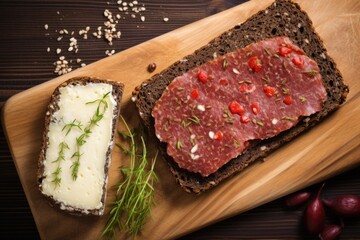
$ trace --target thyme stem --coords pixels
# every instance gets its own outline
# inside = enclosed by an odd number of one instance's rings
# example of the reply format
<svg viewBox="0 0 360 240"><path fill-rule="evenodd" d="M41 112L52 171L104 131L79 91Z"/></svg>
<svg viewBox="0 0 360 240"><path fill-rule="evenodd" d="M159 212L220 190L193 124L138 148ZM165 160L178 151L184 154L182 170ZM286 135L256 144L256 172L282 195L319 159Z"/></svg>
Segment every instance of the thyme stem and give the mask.
<svg viewBox="0 0 360 240"><path fill-rule="evenodd" d="M151 208L154 203L154 181L157 181L157 177L154 170L157 154L152 161L149 169L147 169L149 165L146 146L143 136L140 137L141 145L137 150L135 138L128 125L122 116L120 116L125 126L128 133L122 136L128 136L129 146L127 153L130 153L130 167L121 167L120 170L123 176L122 180L116 187L116 201L113 203L109 218L100 238L104 238L107 237L111 239L114 238L117 227L118 228L134 236L138 234L142 229L145 223L147 217L151 212ZM136 154L138 150L141 150L141 155Z"/></svg>
<svg viewBox="0 0 360 240"><path fill-rule="evenodd" d="M70 168L72 169L72 177L75 182L76 178L77 180L80 163L80 159L82 155L83 154L79 151L81 150L81 146L85 144L87 139L90 135L92 133L91 130L94 126L97 126L97 124L104 116L104 114L108 107L108 102L107 104L106 98L110 95L110 91L102 96L102 98L93 101L85 103L88 104L98 103L96 110L94 114L89 121L88 125L83 129L82 134L78 137L76 139L76 150L72 157L75 157L75 161L73 163ZM68 131L70 131L71 127L73 127L71 124ZM71 123L75 124L75 120ZM80 128L81 129L79 126L75 125L75 126Z"/></svg>
<svg viewBox="0 0 360 240"><path fill-rule="evenodd" d="M52 182L55 184L55 188L60 186L61 180L60 174L62 170L61 165L60 167L60 162L65 159L65 155L64 153L65 149L69 149L69 147L63 140L59 145L59 150L57 159L53 161L53 163L57 163L57 167L52 174L53 178Z"/></svg>

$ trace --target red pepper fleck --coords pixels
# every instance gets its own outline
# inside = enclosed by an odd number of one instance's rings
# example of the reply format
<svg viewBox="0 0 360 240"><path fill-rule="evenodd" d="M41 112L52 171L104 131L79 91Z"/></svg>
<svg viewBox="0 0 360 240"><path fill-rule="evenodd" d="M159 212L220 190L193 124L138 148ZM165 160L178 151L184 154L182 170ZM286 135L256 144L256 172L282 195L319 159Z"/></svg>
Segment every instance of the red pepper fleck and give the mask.
<svg viewBox="0 0 360 240"><path fill-rule="evenodd" d="M199 93L197 89L195 89L191 91L191 98L193 99L197 99L199 97Z"/></svg>
<svg viewBox="0 0 360 240"><path fill-rule="evenodd" d="M221 131L217 131L214 136L215 141L216 140L220 140L219 141L223 139L223 133Z"/></svg>
<svg viewBox="0 0 360 240"><path fill-rule="evenodd" d="M226 79L220 79L220 81L219 81L221 85L228 85L228 80Z"/></svg>
<svg viewBox="0 0 360 240"><path fill-rule="evenodd" d="M241 123L245 123L245 124L251 121L250 120L247 116L242 115L241 117L240 115L240 121Z"/></svg>
<svg viewBox="0 0 360 240"><path fill-rule="evenodd" d="M259 112L259 105L256 101L255 103L252 103L251 106L252 111L256 116Z"/></svg>
<svg viewBox="0 0 360 240"><path fill-rule="evenodd" d="M283 100L283 103L287 104L285 105L290 105L292 102L292 98L290 96L286 96Z"/></svg>
<svg viewBox="0 0 360 240"><path fill-rule="evenodd" d="M246 92L246 87L247 89L246 83L245 85L244 83L239 86L239 91L242 92Z"/></svg>
<svg viewBox="0 0 360 240"><path fill-rule="evenodd" d="M199 71L197 75L198 79L203 83L206 83L208 79L207 75L201 71Z"/></svg>
<svg viewBox="0 0 360 240"><path fill-rule="evenodd" d="M279 50L279 54L284 57L285 57L292 52L292 49L291 49L287 47L280 47Z"/></svg>
<svg viewBox="0 0 360 240"><path fill-rule="evenodd" d="M303 58L299 56L295 56L292 60L293 63L300 68L302 68L304 66L304 62Z"/></svg>
<svg viewBox="0 0 360 240"><path fill-rule="evenodd" d="M259 72L262 68L261 62L260 59L259 60L257 56L255 56L251 57L248 61L248 66L255 72Z"/></svg>
<svg viewBox="0 0 360 240"><path fill-rule="evenodd" d="M265 88L264 86L264 90L265 94L269 97L271 97L276 93L276 89L274 87L266 86Z"/></svg>
<svg viewBox="0 0 360 240"><path fill-rule="evenodd" d="M232 101L229 105L229 109L232 114L238 114L240 115L244 113L245 111L242 105L236 101Z"/></svg>

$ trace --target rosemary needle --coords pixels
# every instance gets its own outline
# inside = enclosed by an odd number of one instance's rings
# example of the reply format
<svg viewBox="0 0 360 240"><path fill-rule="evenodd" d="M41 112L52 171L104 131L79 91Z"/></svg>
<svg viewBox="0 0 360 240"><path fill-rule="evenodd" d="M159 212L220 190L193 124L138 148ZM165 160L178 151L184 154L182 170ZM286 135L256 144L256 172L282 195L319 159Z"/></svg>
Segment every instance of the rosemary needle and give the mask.
<svg viewBox="0 0 360 240"><path fill-rule="evenodd" d="M113 204L111 209L109 218L100 238L104 238L107 237L111 239L114 238L117 228L131 235L136 236L142 229L146 222L147 217L151 214L151 207L155 204L154 199L154 181L157 181L157 177L154 169L157 153L152 162L148 170L148 163L146 145L142 136L140 137L141 143L139 149L137 149L135 138L135 134L131 132L129 127L123 117L121 116L128 133L119 135L126 136L129 141L129 149L125 152L129 154L130 160L130 167L121 167L120 170L123 176L123 180L117 185L116 200ZM141 153L139 156L137 151L141 149ZM121 145L120 145L123 150L125 148Z"/></svg>

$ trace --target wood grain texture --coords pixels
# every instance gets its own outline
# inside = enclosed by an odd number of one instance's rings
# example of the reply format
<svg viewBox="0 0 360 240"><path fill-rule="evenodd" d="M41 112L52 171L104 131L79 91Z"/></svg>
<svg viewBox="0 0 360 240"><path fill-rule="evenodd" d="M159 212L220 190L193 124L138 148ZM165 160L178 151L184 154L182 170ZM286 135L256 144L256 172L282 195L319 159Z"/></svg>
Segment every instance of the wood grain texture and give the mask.
<svg viewBox="0 0 360 240"><path fill-rule="evenodd" d="M172 239L221 220L256 207L290 192L310 185L356 166L359 162L359 129L356 125L359 120L359 84L355 76L359 65L358 45L359 37L359 7L356 1L339 2L331 1L319 5L320 2L302 1L301 5L310 15L318 32L323 38L330 55L333 56L350 87L348 102L337 112L315 129L270 156L265 163L255 165L238 177L232 179L216 190L198 197L187 195L177 188L163 163L158 163L157 170L161 177L156 198L158 204L154 211L154 218L146 227L143 239ZM271 1L254 1L193 24L124 51L112 57L104 59L64 76L48 81L34 79L47 70L42 70L33 75L34 81L24 77L15 67L29 64L27 60L40 49L46 50L45 44L32 48L30 43L22 42L27 48L27 54L17 62L11 62L3 75L13 76L13 82L10 78L1 80L5 83L13 83L17 92L33 85L37 86L14 96L8 101L3 109L3 121L18 173L38 227L40 235L45 239L67 238L76 239L90 239L98 234L105 219L91 218L81 219L57 212L50 208L37 191L35 182L36 160L40 145L40 139L44 113L48 98L55 87L61 82L75 75L90 74L95 76L115 79L127 83L123 112L132 120L135 109L129 100L131 89L150 75L145 71L150 59L158 64L157 72L204 44L228 28L268 5ZM120 153L115 150L110 185L116 180L116 168L121 162ZM33 69L40 62L44 64L50 61L38 59L24 69ZM342 32L344 37L338 40L331 38L336 32ZM91 11L92 7L96 8L97 1L92 1L84 11ZM40 28L38 33L43 35L43 20L37 20ZM265 237L255 231L248 230L255 237ZM224 6L221 1L212 1L213 6ZM259 209L258 215L265 214L265 218L271 218ZM209 6L204 2L200 2L198 7ZM7 96L0 95L5 99L12 93L6 91ZM324 8L324 12L316 11L319 7ZM304 160L315 160L316 164ZM210 13L203 13L199 19ZM27 34L25 30L22 36L26 38ZM29 3L24 7L32 8ZM254 181L254 174L259 177ZM168 8L176 7L169 4ZM159 29L164 25L159 23ZM293 220L292 225L298 224ZM224 24L214 24L220 22Z"/></svg>

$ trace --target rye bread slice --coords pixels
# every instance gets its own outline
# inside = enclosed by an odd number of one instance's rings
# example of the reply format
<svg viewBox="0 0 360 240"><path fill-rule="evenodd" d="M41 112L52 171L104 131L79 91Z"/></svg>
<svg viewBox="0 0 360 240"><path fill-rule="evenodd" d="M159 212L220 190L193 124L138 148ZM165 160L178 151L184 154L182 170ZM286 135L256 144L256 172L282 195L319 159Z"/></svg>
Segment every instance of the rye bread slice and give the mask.
<svg viewBox="0 0 360 240"><path fill-rule="evenodd" d="M215 173L205 177L180 168L171 157L166 154L166 144L158 141L161 150L176 180L186 192L200 193L212 188L227 178L242 170L251 163L268 155L273 151L316 124L343 104L349 91L348 86L344 83L343 78L334 61L328 54L321 39L314 29L310 17L295 3L288 0L276 0L271 6L253 15L246 21L225 32L192 54L185 57L144 82L133 91L135 102L144 125L154 134L154 120L151 115L155 103L161 96L166 87L176 77L193 68L202 64L216 56L220 56L259 41L277 36L287 36L304 51L306 55L315 60L319 66L328 97L322 110L302 120L295 126L270 139L259 141L252 141L251 146L240 156L231 160Z"/></svg>
<svg viewBox="0 0 360 240"><path fill-rule="evenodd" d="M42 182L46 176L44 174L44 161L46 158L46 154L49 141L48 135L50 121L53 121L53 115L59 108L58 101L59 103L60 93L59 89L65 87L72 85L86 85L90 83L102 83L111 84L113 88L111 93L117 104L112 113L113 118L112 125L111 143L114 143L114 135L118 121L122 96L124 89L124 85L118 82L100 79L93 77L81 76L79 77L75 77L68 80L61 84L56 88L51 96L47 109L45 117L45 124L43 133L42 146L39 157L37 178L40 192L42 192ZM66 204L57 200L50 196L44 195L48 200L51 206L56 207L73 215L103 215L105 207L105 203L107 192L107 187L108 175L111 159L113 144L108 147L106 154L106 158L104 167L105 177L102 187L102 195L101 199L102 207L97 209L90 210L77 208Z"/></svg>

